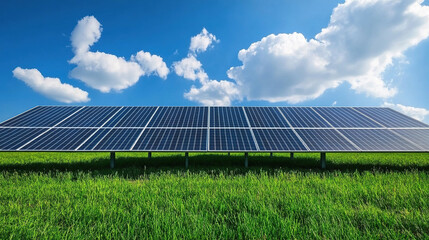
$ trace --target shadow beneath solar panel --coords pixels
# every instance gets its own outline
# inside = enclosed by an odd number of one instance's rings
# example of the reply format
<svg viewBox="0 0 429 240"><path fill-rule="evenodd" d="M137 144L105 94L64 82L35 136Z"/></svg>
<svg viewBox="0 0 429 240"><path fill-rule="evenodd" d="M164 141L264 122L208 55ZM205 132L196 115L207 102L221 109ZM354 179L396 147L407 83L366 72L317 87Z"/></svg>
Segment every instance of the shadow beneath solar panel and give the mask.
<svg viewBox="0 0 429 240"><path fill-rule="evenodd" d="M244 154L240 153L230 155L224 154L213 154L191 153L189 157L189 168L185 170L185 159L184 154L153 154L153 158L147 158L147 153L117 153L116 165L114 170L109 168L109 162L108 153L102 153L86 160L78 160L86 155L67 153L59 158L66 156L69 162L54 159L47 162L36 161L23 164L0 164L0 171L15 173L43 173L70 172L74 173L87 172L95 177L115 174L120 177L131 179L139 178L143 175L169 172L176 173L200 173L215 174L241 175L249 173L260 174L274 174L280 171L285 172L293 171L306 172L321 172L319 158L320 154L296 154L292 160L288 154L276 154L272 157L267 154L249 154L249 168L244 168ZM419 162L406 161L407 155L392 155L395 159L382 162L381 157L386 158L385 154L381 155L337 154L327 154L327 171L353 172L370 171L407 171L412 170L429 171L429 154L415 157L423 159ZM41 159L48 158L42 153L38 153ZM404 164L389 164L402 160Z"/></svg>

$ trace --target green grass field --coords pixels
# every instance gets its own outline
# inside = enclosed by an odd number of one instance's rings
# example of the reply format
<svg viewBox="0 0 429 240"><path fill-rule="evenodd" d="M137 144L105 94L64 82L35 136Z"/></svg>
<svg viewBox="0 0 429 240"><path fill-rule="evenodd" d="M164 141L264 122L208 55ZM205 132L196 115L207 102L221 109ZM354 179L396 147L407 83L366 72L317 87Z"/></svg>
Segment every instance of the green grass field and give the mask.
<svg viewBox="0 0 429 240"><path fill-rule="evenodd" d="M71 238L90 239L323 239L355 239L359 238L376 239L429 239L429 154L327 154L328 169L324 171L319 170L319 154L295 154L295 159L289 159L288 154L275 154L273 158L266 154L249 154L249 169L243 168L243 154L190 154L189 170L184 169L184 154L154 153L151 160L146 158L147 153L117 153L117 169L109 170L109 153L0 153L0 239L67 239Z"/></svg>

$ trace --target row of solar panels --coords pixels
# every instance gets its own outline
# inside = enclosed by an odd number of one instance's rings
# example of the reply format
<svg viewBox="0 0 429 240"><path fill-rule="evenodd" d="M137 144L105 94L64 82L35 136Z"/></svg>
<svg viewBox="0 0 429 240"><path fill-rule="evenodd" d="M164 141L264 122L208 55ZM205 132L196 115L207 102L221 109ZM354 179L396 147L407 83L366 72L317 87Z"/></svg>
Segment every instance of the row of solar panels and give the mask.
<svg viewBox="0 0 429 240"><path fill-rule="evenodd" d="M121 129L113 128L0 128L0 151L7 151L229 151L298 152L319 151L331 152L344 151L348 152L369 151L409 151L422 152L429 151L429 129L259 129L210 129L138 128Z"/></svg>
<svg viewBox="0 0 429 240"><path fill-rule="evenodd" d="M353 108L325 107L64 107L36 107L0 124L0 151L284 151L332 151L429 151L429 126L425 124L387 108L369 108L365 107Z"/></svg>
<svg viewBox="0 0 429 240"><path fill-rule="evenodd" d="M135 128L144 127L200 127L221 128L230 127L235 128L239 127L292 128L425 128L429 126L423 123L401 114L388 108L353 107L83 107L71 106L61 107L43 106L34 108L0 124L0 127L115 127Z"/></svg>

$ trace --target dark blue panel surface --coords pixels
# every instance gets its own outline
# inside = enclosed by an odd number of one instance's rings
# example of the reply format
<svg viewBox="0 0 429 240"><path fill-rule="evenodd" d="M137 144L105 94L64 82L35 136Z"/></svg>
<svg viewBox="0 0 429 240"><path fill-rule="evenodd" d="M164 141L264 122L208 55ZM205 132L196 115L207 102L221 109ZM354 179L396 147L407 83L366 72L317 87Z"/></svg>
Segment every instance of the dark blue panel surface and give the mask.
<svg viewBox="0 0 429 240"><path fill-rule="evenodd" d="M111 131L106 134L104 138L95 146L94 150L130 150L132 146L139 136L143 129L111 129Z"/></svg>
<svg viewBox="0 0 429 240"><path fill-rule="evenodd" d="M145 127L148 122L155 111L157 107L124 107L106 124L105 123L104 127Z"/></svg>
<svg viewBox="0 0 429 240"><path fill-rule="evenodd" d="M70 107L66 106L60 107L52 106L40 106L32 109L24 113L4 122L0 124L0 126L19 127L51 127L58 123L82 107Z"/></svg>
<svg viewBox="0 0 429 240"><path fill-rule="evenodd" d="M313 109L319 113L322 117L335 127L345 127L358 128L363 127L378 128L383 127L380 125L351 108L339 107L314 107Z"/></svg>
<svg viewBox="0 0 429 240"><path fill-rule="evenodd" d="M305 146L301 142L294 132L290 129L253 129L254 134L259 147L261 151L298 151L302 150L302 151L306 150Z"/></svg>
<svg viewBox="0 0 429 240"><path fill-rule="evenodd" d="M86 107L81 110L57 126L60 127L100 127L121 108L119 107Z"/></svg>
<svg viewBox="0 0 429 240"><path fill-rule="evenodd" d="M249 127L242 107L210 107L210 127Z"/></svg>
<svg viewBox="0 0 429 240"><path fill-rule="evenodd" d="M298 134L312 151L354 151L358 150L350 143L336 131L332 129L295 129Z"/></svg>
<svg viewBox="0 0 429 240"><path fill-rule="evenodd" d="M208 107L159 107L158 111L157 111L152 119L147 127L207 127L208 117Z"/></svg>
<svg viewBox="0 0 429 240"><path fill-rule="evenodd" d="M0 150L15 150L39 135L48 129L49 128L0 128Z"/></svg>
<svg viewBox="0 0 429 240"><path fill-rule="evenodd" d="M388 108L374 107L355 107L355 109L369 117L384 126L389 128L402 127L429 127L429 125L427 125L414 119Z"/></svg>
<svg viewBox="0 0 429 240"><path fill-rule="evenodd" d="M92 150L104 137L111 129L109 128L100 128L88 139L82 144L78 150Z"/></svg>
<svg viewBox="0 0 429 240"><path fill-rule="evenodd" d="M48 150L69 151L67 150L73 151L91 135L96 129L92 128L86 128L88 129L81 128L77 129L59 128L53 128L22 148L22 150Z"/></svg>
<svg viewBox="0 0 429 240"><path fill-rule="evenodd" d="M249 129L210 129L210 150L213 151L253 151L257 150Z"/></svg>
<svg viewBox="0 0 429 240"><path fill-rule="evenodd" d="M284 118L276 107L245 107L245 110L251 126L254 127L289 127L289 126Z"/></svg>
<svg viewBox="0 0 429 240"><path fill-rule="evenodd" d="M315 112L309 107L279 107L279 108L292 126L295 127L330 127L328 123L325 121Z"/></svg>
<svg viewBox="0 0 429 240"><path fill-rule="evenodd" d="M344 134L348 138L360 148L364 151L416 151L421 150L416 146L410 143L404 139L387 129L343 129L339 131Z"/></svg>
<svg viewBox="0 0 429 240"><path fill-rule="evenodd" d="M394 132L398 133L411 141L419 146L426 151L429 151L429 129L395 129Z"/></svg>
<svg viewBox="0 0 429 240"><path fill-rule="evenodd" d="M139 139L133 150L158 151L206 151L207 147L207 129L162 129L159 128L155 129L145 129L145 130Z"/></svg>

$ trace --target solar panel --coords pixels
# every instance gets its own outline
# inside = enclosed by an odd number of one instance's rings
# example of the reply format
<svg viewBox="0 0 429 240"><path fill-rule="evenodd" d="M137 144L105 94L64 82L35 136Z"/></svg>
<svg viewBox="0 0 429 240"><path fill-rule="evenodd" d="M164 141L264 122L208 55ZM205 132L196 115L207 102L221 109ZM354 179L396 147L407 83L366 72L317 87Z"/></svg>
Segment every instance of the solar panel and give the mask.
<svg viewBox="0 0 429 240"><path fill-rule="evenodd" d="M422 150L413 144L405 140L401 137L395 134L391 130L385 129L343 129L339 131L342 133L354 143L362 150L365 151L415 151Z"/></svg>
<svg viewBox="0 0 429 240"><path fill-rule="evenodd" d="M305 151L306 149L297 136L291 129L253 129L254 134L257 142L261 151Z"/></svg>
<svg viewBox="0 0 429 240"><path fill-rule="evenodd" d="M390 109L386 108L310 107L95 107L43 106L34 108L0 124L0 151L208 151L232 151L251 152L264 151L271 152L316 151L325 152L350 151L429 152L429 126Z"/></svg>
<svg viewBox="0 0 429 240"><path fill-rule="evenodd" d="M95 145L94 150L130 150L134 143L135 142L142 131L142 129L137 129L133 128L135 129L112 129L103 137L99 143Z"/></svg>
<svg viewBox="0 0 429 240"><path fill-rule="evenodd" d="M406 127L429 127L429 125L427 125L414 119L388 108L374 107L355 107L354 109L364 114L384 126L389 128Z"/></svg>
<svg viewBox="0 0 429 240"><path fill-rule="evenodd" d="M410 140L414 143L421 147L423 149L429 150L429 129L395 129L397 130L393 130L393 131Z"/></svg>
<svg viewBox="0 0 429 240"><path fill-rule="evenodd" d="M0 128L0 150L15 150L22 146L29 141L42 133L48 129L46 128Z"/></svg>
<svg viewBox="0 0 429 240"><path fill-rule="evenodd" d="M0 124L0 126L19 127L51 127L58 123L70 115L78 110L83 107L56 107L40 106L34 108Z"/></svg>
<svg viewBox="0 0 429 240"><path fill-rule="evenodd" d="M74 150L97 129L91 128L53 128L39 137L30 142L23 147L22 146L22 150L40 150L51 151L60 150L64 151L68 150L72 151Z"/></svg>
<svg viewBox="0 0 429 240"><path fill-rule="evenodd" d="M155 111L157 107L124 107L111 119L103 126L106 127L145 127L148 122Z"/></svg>
<svg viewBox="0 0 429 240"><path fill-rule="evenodd" d="M119 107L85 107L75 114L58 125L58 127L100 127L112 116L121 108Z"/></svg>
<svg viewBox="0 0 429 240"><path fill-rule="evenodd" d="M251 127L289 127L289 126L284 118L276 107L245 107L245 110L250 123Z"/></svg>
<svg viewBox="0 0 429 240"><path fill-rule="evenodd" d="M331 129L297 129L296 132L303 140L307 145L311 151L357 151L358 149L356 148L335 130Z"/></svg>
<svg viewBox="0 0 429 240"><path fill-rule="evenodd" d="M207 127L208 109L207 107L159 107L156 113L153 117L148 126L149 127Z"/></svg>
<svg viewBox="0 0 429 240"><path fill-rule="evenodd" d="M207 145L207 129L162 129L159 128L155 129L146 129L141 136L132 150L158 151L206 151Z"/></svg>
<svg viewBox="0 0 429 240"><path fill-rule="evenodd" d="M317 112L334 127L349 127L356 128L360 127L375 128L381 128L382 126L373 121L367 117L354 110L353 108L337 107L334 108L330 107L314 107L313 109Z"/></svg>
<svg viewBox="0 0 429 240"><path fill-rule="evenodd" d="M328 123L322 119L319 115L310 108L308 107L279 107L279 108L282 112L291 125L296 128L299 127L330 127Z"/></svg>
<svg viewBox="0 0 429 240"><path fill-rule="evenodd" d="M209 150L214 151L256 151L257 149L249 129L210 129L210 145Z"/></svg>
<svg viewBox="0 0 429 240"><path fill-rule="evenodd" d="M88 138L82 143L83 144L76 149L78 150L85 150L83 151L93 150L94 147L104 138L106 134L110 132L111 128L101 128L94 132L93 135Z"/></svg>
<svg viewBox="0 0 429 240"><path fill-rule="evenodd" d="M249 127L246 118L245 114L242 107L210 107L210 127Z"/></svg>

